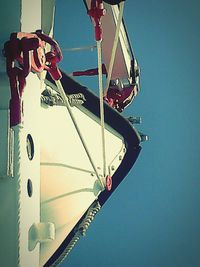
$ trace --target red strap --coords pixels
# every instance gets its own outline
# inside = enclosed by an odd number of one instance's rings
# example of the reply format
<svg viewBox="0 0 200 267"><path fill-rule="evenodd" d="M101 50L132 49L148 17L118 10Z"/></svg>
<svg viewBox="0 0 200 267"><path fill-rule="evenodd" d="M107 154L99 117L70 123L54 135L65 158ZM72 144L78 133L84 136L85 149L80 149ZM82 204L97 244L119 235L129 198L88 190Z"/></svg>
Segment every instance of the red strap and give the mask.
<svg viewBox="0 0 200 267"><path fill-rule="evenodd" d="M62 76L56 64L62 59L62 54L57 42L48 36L44 34L40 31L35 33L25 33L21 32L17 33L12 33L9 40L4 45L4 52L6 59L6 63L7 73L9 78L11 90L10 111L11 115L10 124L11 126L15 126L21 122L22 110L22 96L26 82L25 78L27 77L30 71L39 72L45 69L49 72L53 79L56 80L60 79ZM47 42L52 46L53 50L45 55L44 50L45 42ZM19 64L15 65L17 60ZM48 63L48 66L45 64Z"/></svg>
<svg viewBox="0 0 200 267"><path fill-rule="evenodd" d="M106 177L106 189L109 191L111 191L112 187L112 176L108 175Z"/></svg>
<svg viewBox="0 0 200 267"><path fill-rule="evenodd" d="M103 6L103 1L101 0L92 0L91 3L91 7L89 11L88 10L88 15L92 18L94 25L95 33L95 37L96 41L98 41L102 40L102 31L101 22L102 16L104 16L106 12L106 11Z"/></svg>
<svg viewBox="0 0 200 267"><path fill-rule="evenodd" d="M56 59L56 63L60 62L63 58L61 50L57 42L52 38L45 34L40 31L36 31L36 35L43 41L45 41L45 42L50 44L53 48L53 52L55 53Z"/></svg>
<svg viewBox="0 0 200 267"><path fill-rule="evenodd" d="M73 76L93 76L98 75L98 68L94 68L96 69L90 69L83 71L77 71L73 72ZM102 73L106 75L107 77L107 71L105 65L106 64L102 64Z"/></svg>
<svg viewBox="0 0 200 267"><path fill-rule="evenodd" d="M46 54L46 61L50 64L46 66L45 67L45 68L49 73L51 76L53 80L58 80L62 78L62 75L58 67L57 66L57 61L58 59L55 53L56 52L51 51Z"/></svg>

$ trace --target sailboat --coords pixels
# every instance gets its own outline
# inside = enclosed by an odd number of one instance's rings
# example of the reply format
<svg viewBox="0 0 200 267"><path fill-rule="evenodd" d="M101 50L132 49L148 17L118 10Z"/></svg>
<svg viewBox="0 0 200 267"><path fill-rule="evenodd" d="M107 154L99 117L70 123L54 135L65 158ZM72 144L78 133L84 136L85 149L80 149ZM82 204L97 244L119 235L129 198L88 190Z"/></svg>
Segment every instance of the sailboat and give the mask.
<svg viewBox="0 0 200 267"><path fill-rule="evenodd" d="M105 95L97 96L85 86L76 81L74 77L59 69L57 65L62 58L62 53L58 43L52 38L54 29L54 16L56 4L54 0L40 0L34 1L18 0L13 2L7 1L1 4L2 20L7 22L1 25L0 35L2 50L0 69L0 174L0 195L1 205L0 228L1 237L0 254L1 266L20 267L58 266L67 256L81 236L85 235L88 228L95 216L129 172L133 166L141 150L141 142L146 138L131 124L139 122L136 117L129 120L123 117L120 112L105 101ZM132 52L124 21L119 26L118 40L115 53L117 58L113 64L109 83L118 79L122 82L124 87L132 80L139 86L138 64ZM105 65L108 70L111 61L112 47L115 38L114 34L109 36L116 31L122 1L94 1L88 0L84 2L88 11L93 6L107 11L99 25L103 31L104 37L100 43ZM99 62L98 74L101 74L101 62ZM34 20L29 18L34 11Z"/></svg>

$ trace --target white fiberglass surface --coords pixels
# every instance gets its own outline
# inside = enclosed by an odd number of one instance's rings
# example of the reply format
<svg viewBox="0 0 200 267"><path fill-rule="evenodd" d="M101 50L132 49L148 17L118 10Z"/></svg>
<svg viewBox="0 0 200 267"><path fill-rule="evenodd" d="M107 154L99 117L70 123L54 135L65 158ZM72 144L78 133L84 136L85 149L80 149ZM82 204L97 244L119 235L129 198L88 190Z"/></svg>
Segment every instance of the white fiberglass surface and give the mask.
<svg viewBox="0 0 200 267"><path fill-rule="evenodd" d="M41 108L40 117L41 126L40 127L41 161L41 220L55 223L56 233L56 238L54 241L47 243L41 245L41 263L45 263L55 250L69 233L87 209L93 202L101 191L101 187L75 128L66 108L59 106ZM102 146L101 139L101 127L97 122L75 107L72 110L78 126L83 137L95 166L100 177L103 173ZM122 140L109 131L105 129L106 149L106 158L107 166L113 162L122 150L123 144ZM115 160L115 170L119 166L120 162Z"/></svg>
<svg viewBox="0 0 200 267"><path fill-rule="evenodd" d="M41 163L63 164L92 172L94 171L85 151L71 119L65 107L57 107L42 108L40 117L41 123L40 129L41 143ZM102 156L101 127L97 122L86 115L78 109L74 107L72 110L78 126L96 167L99 169L99 173L102 174L103 159ZM106 149L106 161L108 165L122 148L122 139L121 139L105 129Z"/></svg>

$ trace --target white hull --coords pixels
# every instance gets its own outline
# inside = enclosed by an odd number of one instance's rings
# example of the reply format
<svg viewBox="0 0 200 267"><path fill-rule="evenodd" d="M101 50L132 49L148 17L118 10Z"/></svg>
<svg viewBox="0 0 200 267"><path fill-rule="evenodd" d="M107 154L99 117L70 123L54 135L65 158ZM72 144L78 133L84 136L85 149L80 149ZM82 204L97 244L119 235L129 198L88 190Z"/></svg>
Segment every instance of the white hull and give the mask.
<svg viewBox="0 0 200 267"><path fill-rule="evenodd" d="M45 263L47 260L70 232L86 211L91 204L95 201L102 190L98 178L97 178L78 135L70 117L65 107L51 107L47 108L41 108L40 123L41 135L40 139L41 149L41 169L41 221L54 222L56 233L56 239L51 242L42 244L41 249L41 262ZM88 113L86 114L74 106L72 110L80 130L84 138L92 158L100 176L103 177L102 145L101 142L101 129L99 120L94 120L94 115ZM123 157L125 150L122 137L120 138L106 129L106 160L108 163L108 171L111 174L117 169Z"/></svg>

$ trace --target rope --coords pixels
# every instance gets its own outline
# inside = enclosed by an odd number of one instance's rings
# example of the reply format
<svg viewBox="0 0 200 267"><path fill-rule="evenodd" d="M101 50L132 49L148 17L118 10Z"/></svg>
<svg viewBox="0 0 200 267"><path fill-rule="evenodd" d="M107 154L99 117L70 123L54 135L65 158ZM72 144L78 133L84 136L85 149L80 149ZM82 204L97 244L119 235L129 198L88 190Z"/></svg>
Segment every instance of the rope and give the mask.
<svg viewBox="0 0 200 267"><path fill-rule="evenodd" d="M79 240L81 236L85 236L87 230L91 223L94 219L96 215L99 211L101 207L100 203L97 201L96 201L92 203L92 204L88 209L83 216L84 216L83 220L82 221L74 231L76 231L75 234L67 246L61 254L51 266L51 267L58 266L64 261L71 251L76 244L78 240Z"/></svg>
<svg viewBox="0 0 200 267"><path fill-rule="evenodd" d="M100 110L101 128L102 146L103 165L103 174L105 178L106 176L106 153L105 138L105 134L104 113L104 105L103 92L102 75L102 65L101 44L101 40L99 41L97 41L97 45L98 61L98 69L99 87L100 105Z"/></svg>
<svg viewBox="0 0 200 267"><path fill-rule="evenodd" d="M60 81L60 80L55 81L56 85L63 99L65 105L68 111L74 125L81 141L84 148L91 164L97 177L99 180L103 190L103 188L105 188L103 184L95 166L88 149L83 137L81 133L77 123L76 122L75 118L72 112L66 96L62 85Z"/></svg>
<svg viewBox="0 0 200 267"><path fill-rule="evenodd" d="M109 86L111 78L113 68L116 52L117 47L118 43L119 35L120 28L123 16L124 5L124 1L119 3L120 7L120 9L117 24L114 40L111 56L109 67L108 74L106 82L106 86L104 92L104 96L106 96Z"/></svg>
<svg viewBox="0 0 200 267"><path fill-rule="evenodd" d="M62 51L68 51L66 52L70 51L74 51L72 52L87 50L94 51L92 50L96 49L96 45L91 45L89 46L78 47L70 48L63 48Z"/></svg>

